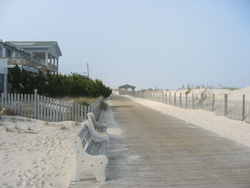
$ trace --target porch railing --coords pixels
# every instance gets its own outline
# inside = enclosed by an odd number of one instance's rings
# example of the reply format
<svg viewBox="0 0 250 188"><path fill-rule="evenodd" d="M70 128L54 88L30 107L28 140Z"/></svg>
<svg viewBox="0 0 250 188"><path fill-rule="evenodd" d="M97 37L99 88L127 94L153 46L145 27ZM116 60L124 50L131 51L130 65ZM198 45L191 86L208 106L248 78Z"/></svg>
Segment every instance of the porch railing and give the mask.
<svg viewBox="0 0 250 188"><path fill-rule="evenodd" d="M28 59L26 59L22 57L5 57L1 59L7 59L8 65L20 65L25 66L32 67L36 69L41 69L42 71L46 71L47 69L47 67L43 64L33 61L32 61Z"/></svg>

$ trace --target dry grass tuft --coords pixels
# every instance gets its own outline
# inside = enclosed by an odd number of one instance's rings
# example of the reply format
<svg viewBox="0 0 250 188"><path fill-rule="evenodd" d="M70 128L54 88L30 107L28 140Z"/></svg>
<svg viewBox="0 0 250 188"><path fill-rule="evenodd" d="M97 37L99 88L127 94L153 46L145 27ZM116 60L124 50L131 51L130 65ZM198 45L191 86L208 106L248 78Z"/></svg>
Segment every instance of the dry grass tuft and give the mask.
<svg viewBox="0 0 250 188"><path fill-rule="evenodd" d="M1 115L14 115L14 113L10 108L6 107L7 108L3 108L1 112Z"/></svg>
<svg viewBox="0 0 250 188"><path fill-rule="evenodd" d="M68 128L64 125L59 129L64 130L66 130Z"/></svg>
<svg viewBox="0 0 250 188"><path fill-rule="evenodd" d="M72 102L80 104L89 105L94 102L95 102L96 98L82 97L71 98L70 97L66 97L59 99L67 102Z"/></svg>
<svg viewBox="0 0 250 188"><path fill-rule="evenodd" d="M10 130L7 126L4 125L6 133L7 132L11 131Z"/></svg>
<svg viewBox="0 0 250 188"><path fill-rule="evenodd" d="M26 121L31 122L31 119L30 118L26 118Z"/></svg>
<svg viewBox="0 0 250 188"><path fill-rule="evenodd" d="M19 128L17 124L14 125L15 130L19 130Z"/></svg>

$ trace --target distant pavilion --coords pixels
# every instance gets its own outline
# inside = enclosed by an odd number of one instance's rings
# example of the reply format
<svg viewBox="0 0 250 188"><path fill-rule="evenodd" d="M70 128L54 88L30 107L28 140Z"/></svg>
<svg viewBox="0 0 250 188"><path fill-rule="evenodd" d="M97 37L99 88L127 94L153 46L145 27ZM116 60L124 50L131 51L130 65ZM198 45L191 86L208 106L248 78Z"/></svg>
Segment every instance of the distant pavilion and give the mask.
<svg viewBox="0 0 250 188"><path fill-rule="evenodd" d="M135 92L135 88L137 87L127 84L125 85L123 85L119 87L119 93L120 95L129 93L130 92Z"/></svg>

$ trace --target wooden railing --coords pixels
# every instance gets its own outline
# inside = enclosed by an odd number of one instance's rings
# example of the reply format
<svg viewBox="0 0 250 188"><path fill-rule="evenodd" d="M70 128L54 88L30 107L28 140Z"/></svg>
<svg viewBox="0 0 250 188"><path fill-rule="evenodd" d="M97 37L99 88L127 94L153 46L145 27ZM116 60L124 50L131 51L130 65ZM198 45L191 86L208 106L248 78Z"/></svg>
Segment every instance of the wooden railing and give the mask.
<svg viewBox="0 0 250 188"><path fill-rule="evenodd" d="M58 66L48 63L48 69L54 72L58 72Z"/></svg>
<svg viewBox="0 0 250 188"><path fill-rule="evenodd" d="M34 61L29 60L22 57L5 57L2 59L7 59L8 65L20 65L25 66L32 67L36 69L38 69L38 68L44 71L46 71L47 67L45 65L38 63Z"/></svg>
<svg viewBox="0 0 250 188"><path fill-rule="evenodd" d="M22 57L5 57L1 59L7 59L8 65L20 65L25 66L32 67L36 69L41 69L39 70L46 71L48 69L55 72L58 72L58 67L54 65L52 65L49 63L48 62L48 67L43 64L45 63L41 63L27 59L26 59Z"/></svg>

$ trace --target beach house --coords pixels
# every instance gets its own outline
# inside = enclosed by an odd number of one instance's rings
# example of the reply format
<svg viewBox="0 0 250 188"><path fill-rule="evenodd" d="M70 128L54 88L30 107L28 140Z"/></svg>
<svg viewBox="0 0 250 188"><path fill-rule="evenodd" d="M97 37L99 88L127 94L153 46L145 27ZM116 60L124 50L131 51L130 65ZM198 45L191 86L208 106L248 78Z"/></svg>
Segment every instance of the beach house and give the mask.
<svg viewBox="0 0 250 188"><path fill-rule="evenodd" d="M23 65L37 70L38 69L45 71L48 69L51 72L58 73L59 61L59 57L63 55L62 54L58 44L56 41L8 41L9 44L16 46L16 47L25 51L31 54L29 61L24 62ZM17 61L16 57L13 63L11 64L15 64L19 63L20 65L20 60L23 60L23 58ZM10 65L10 63L7 64Z"/></svg>
<svg viewBox="0 0 250 188"><path fill-rule="evenodd" d="M7 60L7 65L8 69L12 68L17 65L19 66L19 67L34 73L37 73L39 69L45 72L47 69L52 73L58 73L59 57L62 56L58 43L55 41L6 41L0 40L0 59L5 60Z"/></svg>
<svg viewBox="0 0 250 188"><path fill-rule="evenodd" d="M0 93L8 91L7 79L8 69L14 68L17 65L22 69L29 71L35 74L37 73L39 69L45 72L48 70L52 73L58 73L59 61L59 57L62 56L58 43L55 41L5 41L0 39Z"/></svg>

